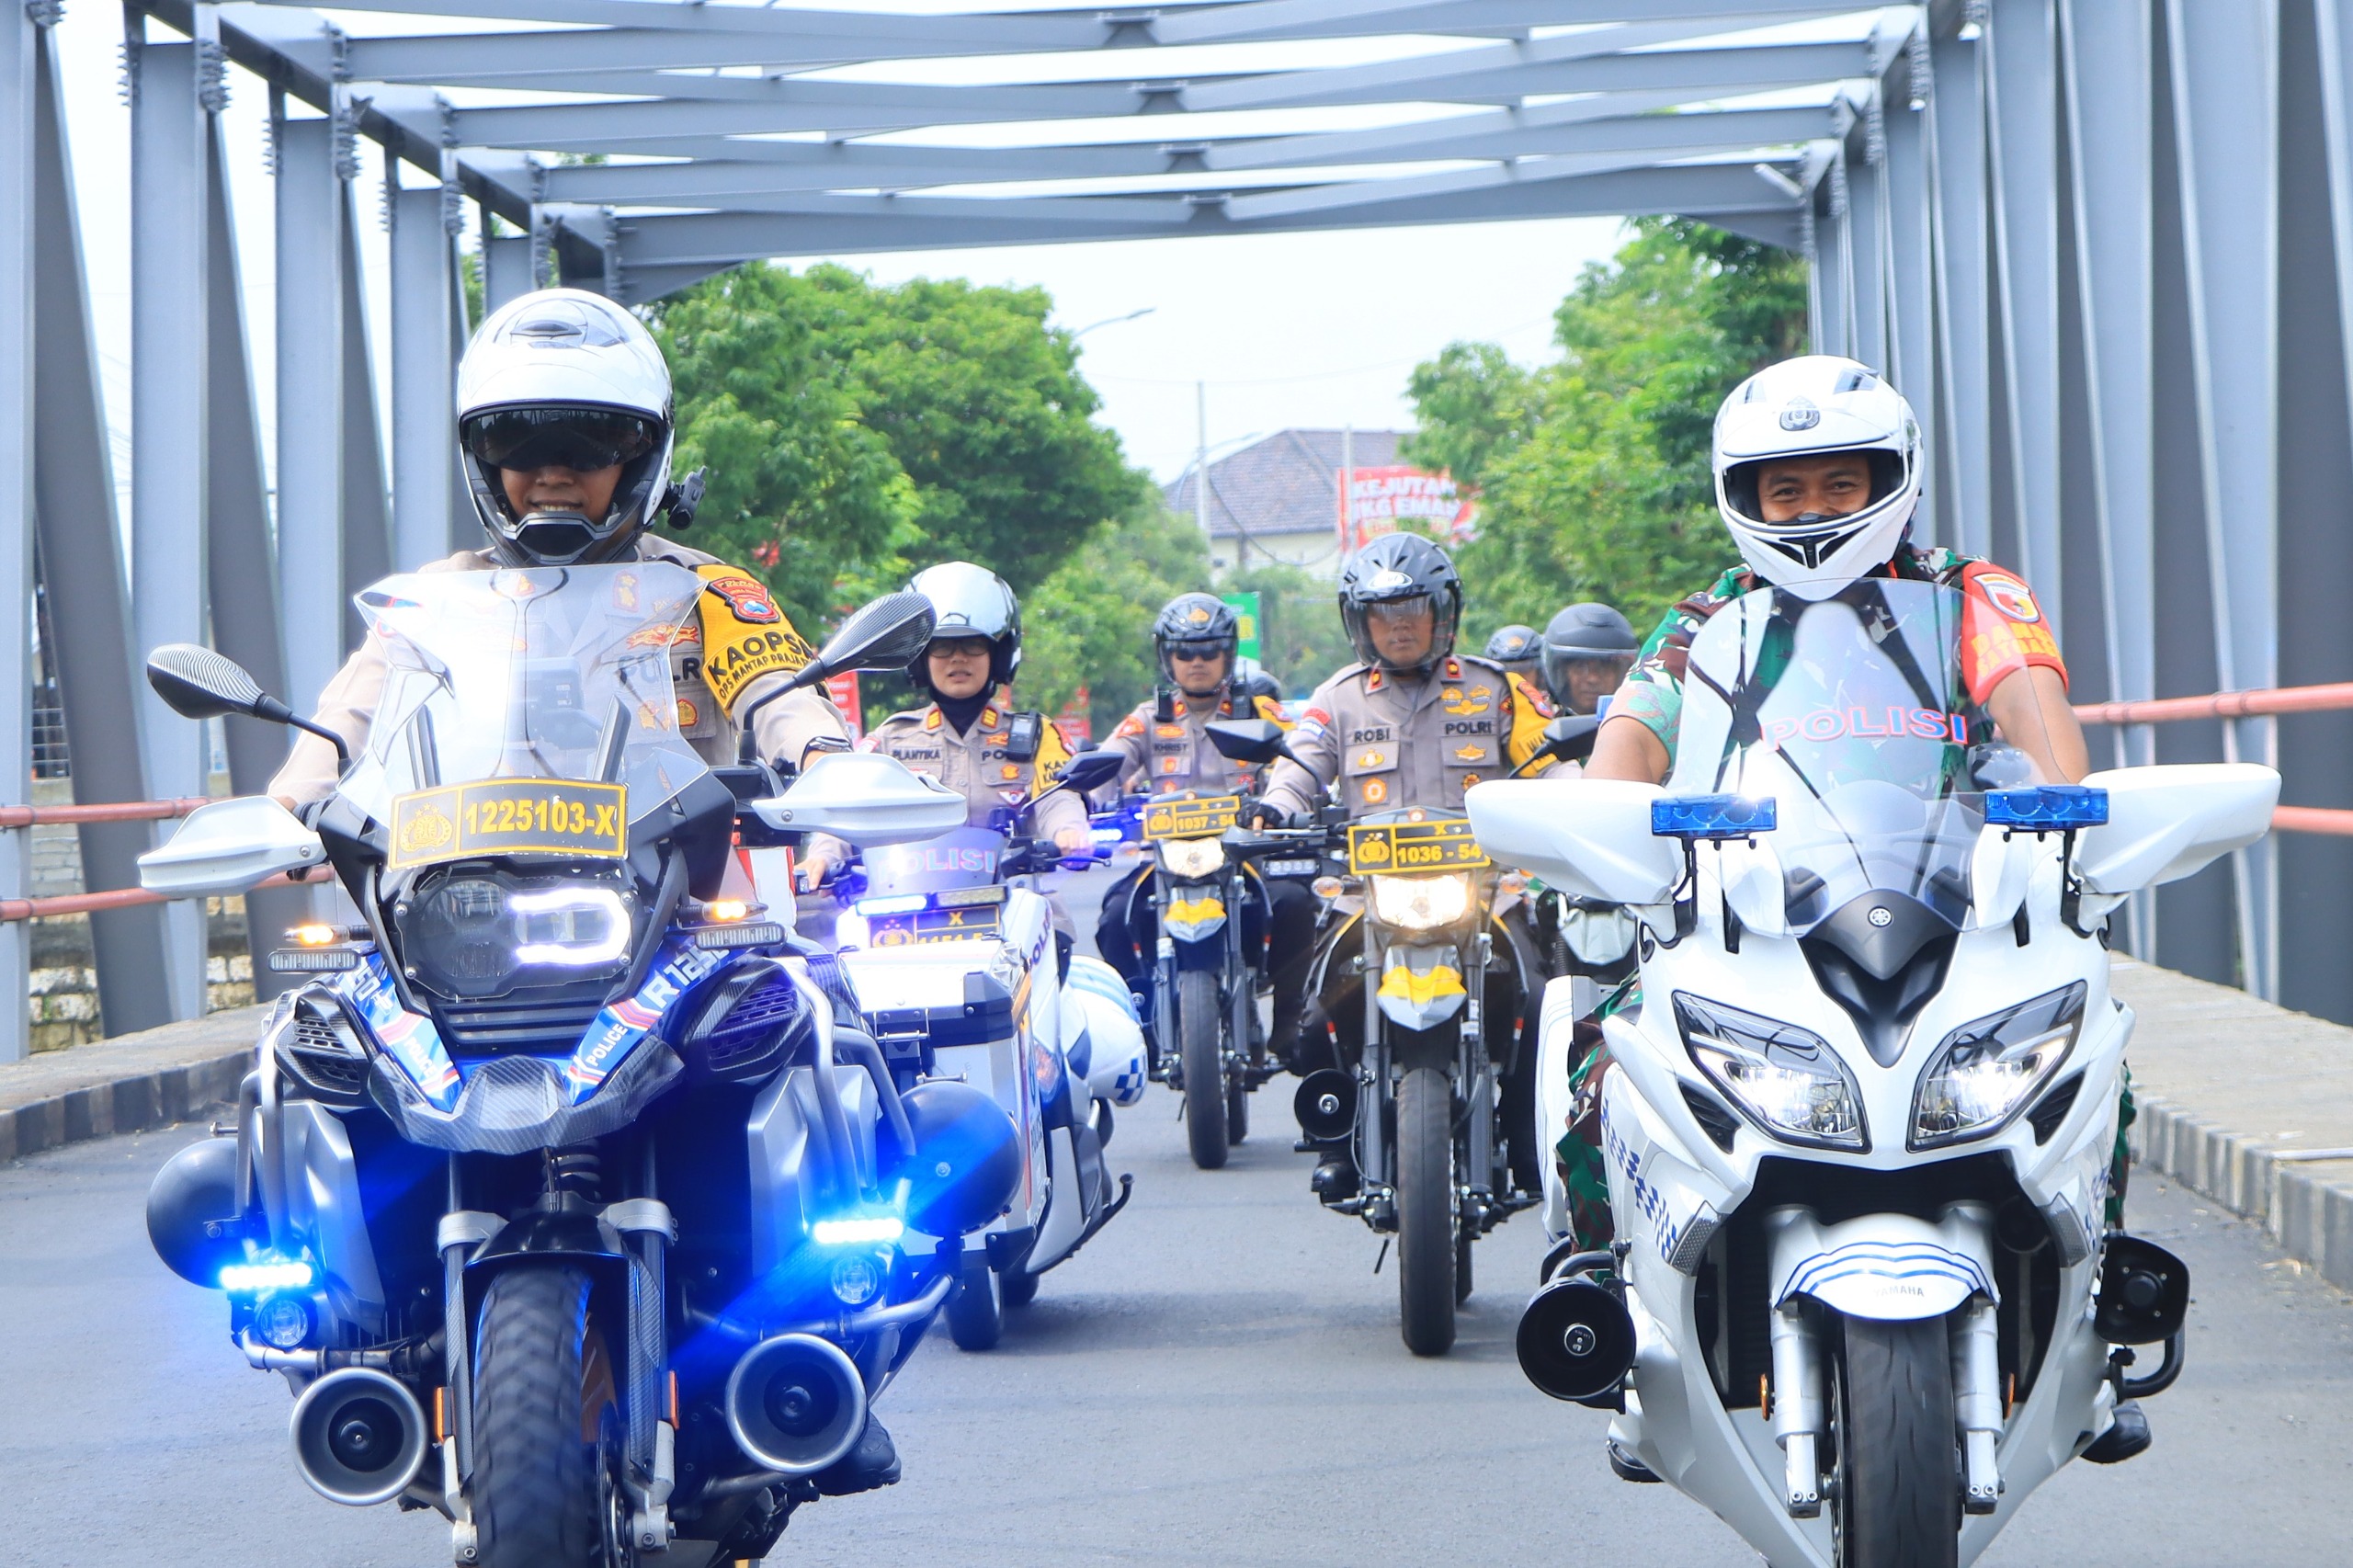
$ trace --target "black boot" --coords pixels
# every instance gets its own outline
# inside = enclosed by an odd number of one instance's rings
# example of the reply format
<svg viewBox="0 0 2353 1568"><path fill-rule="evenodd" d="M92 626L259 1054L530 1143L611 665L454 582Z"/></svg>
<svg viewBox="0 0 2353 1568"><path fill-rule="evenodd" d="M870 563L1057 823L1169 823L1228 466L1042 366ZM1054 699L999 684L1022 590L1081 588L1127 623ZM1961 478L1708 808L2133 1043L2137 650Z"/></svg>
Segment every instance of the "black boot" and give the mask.
<svg viewBox="0 0 2353 1568"><path fill-rule="evenodd" d="M1637 1460L1614 1438L1605 1437L1605 1449L1608 1463L1614 1474L1622 1481L1634 1483L1660 1483L1662 1478Z"/></svg>
<svg viewBox="0 0 2353 1568"><path fill-rule="evenodd" d="M2106 1465L2121 1463L2145 1451L2154 1442L2150 1426L2137 1401L2126 1401L2115 1406L2111 1426L2085 1449L2081 1457L2090 1462Z"/></svg>
<svg viewBox="0 0 2353 1568"><path fill-rule="evenodd" d="M847 1495L896 1484L901 1479L901 1466L892 1437L881 1421L870 1412L863 1433L849 1452L813 1478L820 1494L831 1496Z"/></svg>

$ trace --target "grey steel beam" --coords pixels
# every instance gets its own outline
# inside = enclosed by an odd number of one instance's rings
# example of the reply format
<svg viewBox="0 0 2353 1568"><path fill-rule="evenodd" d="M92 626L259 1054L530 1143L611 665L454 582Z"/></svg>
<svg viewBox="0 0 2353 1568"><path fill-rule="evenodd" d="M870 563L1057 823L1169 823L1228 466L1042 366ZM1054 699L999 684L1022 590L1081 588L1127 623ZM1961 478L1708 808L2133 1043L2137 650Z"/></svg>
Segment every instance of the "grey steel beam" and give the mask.
<svg viewBox="0 0 2353 1568"><path fill-rule="evenodd" d="M1934 338L1934 242L1931 210L1932 172L1927 153L1927 100L1929 93L1924 40L1918 44L1916 81L1907 66L1908 92L1890 104L1885 115L1891 341L1889 361L1893 383L1913 401L1926 431L1933 431L1936 406ZM1940 538L1940 486L1926 485L1917 517L1917 533L1924 540Z"/></svg>
<svg viewBox="0 0 2353 1568"><path fill-rule="evenodd" d="M0 804L24 804L30 800L33 546L36 528L35 258L37 70L47 42L29 8L20 5L0 9L0 756L8 759L0 781ZM14 921L0 931L0 1062L17 1062L28 1054L29 926ZM21 898L29 895L29 835L0 833L0 897Z"/></svg>
<svg viewBox="0 0 2353 1568"><path fill-rule="evenodd" d="M1887 181L1883 146L1874 144L1861 160L1847 161L1848 232L1855 336L1851 351L1856 358L1884 372L1890 361L1887 314L1890 272Z"/></svg>
<svg viewBox="0 0 2353 1568"><path fill-rule="evenodd" d="M341 139L333 119L282 119L276 130L278 562L282 631L290 703L309 712L346 654L343 509L346 500L344 200Z"/></svg>
<svg viewBox="0 0 2353 1568"><path fill-rule="evenodd" d="M253 381L222 127L216 119L210 151L207 289L210 299L208 358L208 583L212 645L247 669L268 692L285 691L271 526L256 400ZM278 889L244 895L249 952L256 999L268 1000L299 984L301 977L272 973L266 955L279 944L279 933L304 918L311 895L299 890ZM287 753L287 733L278 726L246 721L223 722L222 739L233 794L262 793Z"/></svg>
<svg viewBox="0 0 2353 1568"><path fill-rule="evenodd" d="M2319 75L2339 316L2353 324L2353 8L2347 0L2312 0L2316 42L2315 59ZM2353 350L2345 357L2349 401L2353 401Z"/></svg>
<svg viewBox="0 0 2353 1568"><path fill-rule="evenodd" d="M840 135L924 126L1106 119L1223 107L1214 97L1255 77L1226 83L1119 81L993 86L919 86L772 78L765 102L640 101L465 108L449 116L450 134L458 145L551 151L570 148L621 149L631 142L683 136L769 134L813 131ZM1493 102L1529 95L1672 91L1698 97L1742 95L1870 74L1872 55L1867 41L1665 51L1495 68L1456 79L1441 90L1415 94L1413 101ZM1371 88L1316 92L1302 83L1294 98L1248 105L1259 108L1391 102L1397 95Z"/></svg>
<svg viewBox="0 0 2353 1568"><path fill-rule="evenodd" d="M367 318L363 303L355 183L347 179L342 183L341 256L338 269L342 284L340 340L342 355L342 599L344 617L341 649L356 648L366 635L365 620L358 614L353 596L393 571L392 527Z"/></svg>
<svg viewBox="0 0 2353 1568"><path fill-rule="evenodd" d="M972 215L922 220L886 215L796 216L729 213L649 216L633 220L621 238L621 256L631 278L664 267L714 271L754 258L1112 239L1398 226L1549 217L1698 213L1785 213L1787 199L1744 164L1688 165L1589 176L1528 186L1464 192L1320 214L1234 225L1213 206L1195 206L1186 225L1106 219L1060 225L992 220L983 200L949 204Z"/></svg>
<svg viewBox="0 0 2353 1568"><path fill-rule="evenodd" d="M451 434L453 365L451 353L455 253L446 221L443 188L398 189L396 168L386 169L392 182L391 305L392 501L392 566L408 571L447 555L451 547L457 478Z"/></svg>
<svg viewBox="0 0 2353 1568"><path fill-rule="evenodd" d="M132 580L134 646L142 652L167 642L202 642L206 634L209 301L206 281L210 122L201 96L207 85L197 43L139 43L134 31L131 46ZM148 691L139 699L147 785L165 799L206 794L210 762L205 726L179 718ZM206 1006L206 933L203 903L185 901L166 906L165 985L172 1017L200 1017Z"/></svg>
<svg viewBox="0 0 2353 1568"><path fill-rule="evenodd" d="M1509 156L1528 153L1781 145L1836 134L1829 106L1658 113L1688 100L1688 90L1670 89L1654 93L1597 95L1573 100L1461 115L1365 131L1334 131L1247 139L1211 144L1200 157L1203 168L1222 172L1343 163L1374 163L1427 158Z"/></svg>
<svg viewBox="0 0 2353 1568"><path fill-rule="evenodd" d="M533 272L533 243L529 234L488 236L486 224L482 248L485 312L493 312L538 286Z"/></svg>
<svg viewBox="0 0 2353 1568"><path fill-rule="evenodd" d="M131 617L111 454L105 418L69 147L59 97L60 73L52 33L37 33L32 133L36 206L26 235L33 248L35 386L32 468L44 591L55 608L46 630L64 715L76 803L106 803L149 799L135 722L141 682L131 647ZM120 1034L172 1021L165 987L164 914L159 908L144 907L94 914L91 924L103 1027ZM85 887L101 890L137 886L136 858L152 841L145 824L86 824L78 830Z"/></svg>
<svg viewBox="0 0 2353 1568"><path fill-rule="evenodd" d="M1979 42L1940 36L1930 46L1934 89L1928 112L1933 162L1937 275L1938 355L1942 369L1945 450L1941 459L1950 501L1938 518L1944 542L1969 553L1987 552L1992 539L1991 394L1984 119Z"/></svg>
<svg viewBox="0 0 2353 1568"><path fill-rule="evenodd" d="M2272 686L2277 671L2278 86L2278 0L2236 0L2224 7L2167 0L2174 108L2179 136L2185 243L2204 472L2210 573L2215 586L2217 673L2225 689ZM2275 847L2268 839L2235 857L2240 960L2249 990L2267 997L2277 995ZM2274 760L2276 721L2237 720L2225 728L2233 755L2254 762Z"/></svg>
<svg viewBox="0 0 2353 1568"><path fill-rule="evenodd" d="M1850 235L1840 154L1835 152L1817 187L1813 270L1815 281L1813 307L1814 347L1820 353L1848 354L1853 339Z"/></svg>
<svg viewBox="0 0 2353 1568"><path fill-rule="evenodd" d="M2143 0L2063 0L2062 9L2078 270L2092 439L2089 450L2102 563L2104 624L2110 697L2124 700L2155 696L2155 547L2154 530L2153 231L2150 16ZM2139 767L2155 760L2147 726L2120 729L2116 762Z"/></svg>
<svg viewBox="0 0 2353 1568"><path fill-rule="evenodd" d="M2022 556L2018 562L2063 637L2063 585L2062 581L2058 241L2057 40L2055 11L2049 0L1994 0L1987 33L1987 108L1992 128L1995 227L2001 281L2001 345L2008 418L2007 441Z"/></svg>

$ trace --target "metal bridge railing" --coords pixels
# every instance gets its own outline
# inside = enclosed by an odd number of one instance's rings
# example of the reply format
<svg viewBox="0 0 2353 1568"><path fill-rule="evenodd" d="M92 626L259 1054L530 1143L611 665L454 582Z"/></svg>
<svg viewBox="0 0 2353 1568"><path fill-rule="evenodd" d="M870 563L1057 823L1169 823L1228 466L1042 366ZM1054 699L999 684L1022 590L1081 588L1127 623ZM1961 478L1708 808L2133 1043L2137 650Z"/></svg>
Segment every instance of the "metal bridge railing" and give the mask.
<svg viewBox="0 0 2353 1568"><path fill-rule="evenodd" d="M186 816L210 801L207 797L97 804L0 806L0 830L23 830L40 825L168 820ZM0 899L0 924L165 903L165 896L137 888L23 899ZM282 873L256 885L256 890L297 885L296 879Z"/></svg>
<svg viewBox="0 0 2353 1568"><path fill-rule="evenodd" d="M2353 709L2353 682L2348 682L2174 698L2078 705L2074 711L2086 726L2122 725L2304 714ZM2271 824L2275 830L2336 836L2353 836L2353 810L2281 805L2276 808Z"/></svg>

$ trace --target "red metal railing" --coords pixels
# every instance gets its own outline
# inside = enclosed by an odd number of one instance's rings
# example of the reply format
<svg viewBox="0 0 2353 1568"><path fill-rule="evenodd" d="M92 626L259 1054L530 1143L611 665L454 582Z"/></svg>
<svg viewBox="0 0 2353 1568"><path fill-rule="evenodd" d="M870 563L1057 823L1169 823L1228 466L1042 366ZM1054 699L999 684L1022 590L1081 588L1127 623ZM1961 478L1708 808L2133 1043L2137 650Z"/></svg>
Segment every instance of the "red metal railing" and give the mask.
<svg viewBox="0 0 2353 1568"><path fill-rule="evenodd" d="M2116 725L2301 714L2353 709L2353 683L2336 683L2180 698L2132 700L2081 705L2074 710L2086 725ZM2272 824L2275 830L2336 836L2353 836L2353 811L2313 807L2280 806L2275 809Z"/></svg>

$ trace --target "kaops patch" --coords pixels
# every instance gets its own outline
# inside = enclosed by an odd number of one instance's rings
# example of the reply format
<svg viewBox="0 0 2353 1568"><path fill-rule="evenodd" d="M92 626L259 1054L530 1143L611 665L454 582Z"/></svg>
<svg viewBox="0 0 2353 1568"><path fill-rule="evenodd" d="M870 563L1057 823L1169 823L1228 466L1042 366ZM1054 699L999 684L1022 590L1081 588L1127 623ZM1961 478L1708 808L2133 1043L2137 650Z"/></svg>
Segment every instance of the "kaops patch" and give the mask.
<svg viewBox="0 0 2353 1568"><path fill-rule="evenodd" d="M701 639L706 651L702 665L702 677L722 709L731 713L744 688L766 675L795 673L813 657L813 650L784 619L762 588L731 566L699 567L709 590L699 602ZM746 584L757 596L757 606L767 611L765 621L745 614L743 594L729 592L729 584Z"/></svg>
<svg viewBox="0 0 2353 1568"><path fill-rule="evenodd" d="M723 599L739 620L756 625L773 625L782 621L782 614L767 589L756 579L739 570L723 568L701 568L707 590Z"/></svg>

